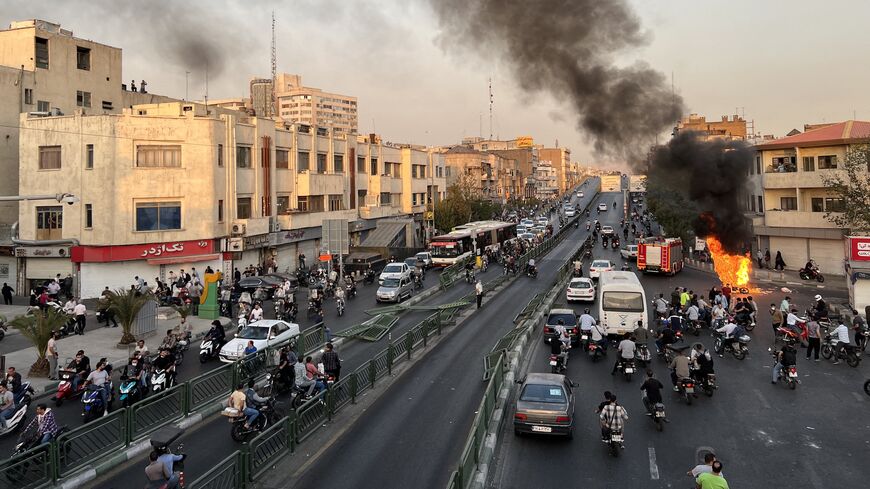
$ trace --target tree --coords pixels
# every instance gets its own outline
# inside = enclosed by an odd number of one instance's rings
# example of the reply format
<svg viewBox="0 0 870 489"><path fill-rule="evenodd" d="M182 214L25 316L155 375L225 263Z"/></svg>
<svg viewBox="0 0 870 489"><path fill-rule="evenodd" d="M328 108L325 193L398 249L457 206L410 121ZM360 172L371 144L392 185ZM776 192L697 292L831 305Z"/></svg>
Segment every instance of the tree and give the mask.
<svg viewBox="0 0 870 489"><path fill-rule="evenodd" d="M654 216L656 221L665 231L669 236L682 238L684 242L689 242L689 238L693 236L693 228L700 212L696 204L689 199L687 194L676 190L682 186L675 186L670 183L660 183L659 178L679 178L679 176L669 176L659 171L654 170L649 173L646 186L646 199L649 212Z"/></svg>
<svg viewBox="0 0 870 489"><path fill-rule="evenodd" d="M30 366L29 376L38 377L47 377L49 373L49 363L46 357L47 344L55 330L59 328L70 319L66 314L53 308L48 308L44 311L38 310L29 315L18 316L8 324L16 329L36 347L38 356L36 362Z"/></svg>
<svg viewBox="0 0 870 489"><path fill-rule="evenodd" d="M474 221L492 219L493 215L501 214L500 205L482 197L475 188L471 175L460 175L447 189L446 197L435 206L435 227L442 232L448 232L453 228L459 225Z"/></svg>
<svg viewBox="0 0 870 489"><path fill-rule="evenodd" d="M825 186L833 197L842 199L844 206L826 210L825 217L831 222L842 228L861 231L870 230L870 145L865 144L852 147L847 151L842 171L830 172L822 177Z"/></svg>
<svg viewBox="0 0 870 489"><path fill-rule="evenodd" d="M145 305L155 297L149 292L141 293L133 289L129 289L119 288L105 297L101 302L101 306L113 312L116 318L121 324L123 331L119 344L124 345L134 343L136 339L132 332L133 325L136 323L138 314Z"/></svg>

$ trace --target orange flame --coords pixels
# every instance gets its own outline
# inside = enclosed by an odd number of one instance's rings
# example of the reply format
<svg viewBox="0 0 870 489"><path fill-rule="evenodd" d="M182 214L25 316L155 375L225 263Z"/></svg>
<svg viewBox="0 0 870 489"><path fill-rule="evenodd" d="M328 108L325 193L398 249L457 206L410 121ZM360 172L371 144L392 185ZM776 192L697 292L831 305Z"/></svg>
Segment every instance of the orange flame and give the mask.
<svg viewBox="0 0 870 489"><path fill-rule="evenodd" d="M752 264L751 258L749 254L743 255L733 255L726 253L721 243L717 238L711 236L706 238L707 245L714 263L714 267L715 271L723 285L728 283L733 287L746 287L749 283Z"/></svg>

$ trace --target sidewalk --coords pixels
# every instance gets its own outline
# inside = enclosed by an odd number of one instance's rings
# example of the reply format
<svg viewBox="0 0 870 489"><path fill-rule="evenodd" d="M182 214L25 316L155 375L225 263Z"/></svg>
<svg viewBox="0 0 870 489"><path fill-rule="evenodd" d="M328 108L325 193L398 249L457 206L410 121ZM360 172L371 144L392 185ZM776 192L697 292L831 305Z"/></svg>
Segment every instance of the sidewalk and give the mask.
<svg viewBox="0 0 870 489"><path fill-rule="evenodd" d="M84 350L94 363L104 356L113 365L125 365L133 351L135 344L119 347L118 342L122 334L122 327L108 328L98 323L92 311L88 311L87 324L84 335L71 335L58 340L59 366L68 363L78 350ZM29 380L38 394L55 388L58 382L43 378L34 378L27 375L30 367L37 358L36 347L30 347L5 354L7 366L14 366L21 373L25 380ZM158 326L155 334L146 338L146 343L151 351L155 351L166 330L174 327L180 323L180 319L175 311L169 307L159 307L158 312ZM187 321L191 326L194 341L209 330L212 320L189 315ZM23 313L24 306L3 306L0 310L10 320L16 315L4 312L10 308L21 308ZM228 331L233 328L232 323L224 326ZM11 328L7 333L20 334ZM224 324L230 321L226 318L220 318Z"/></svg>
<svg viewBox="0 0 870 489"><path fill-rule="evenodd" d="M774 284L789 287L801 286L834 291L843 292L847 290L844 276L834 275L826 277L826 282L822 283L801 280L797 271L787 270L783 271L779 271L767 269L752 269L752 283L763 284ZM684 262L686 266L696 269L709 272L714 273L713 263L692 259L685 259Z"/></svg>

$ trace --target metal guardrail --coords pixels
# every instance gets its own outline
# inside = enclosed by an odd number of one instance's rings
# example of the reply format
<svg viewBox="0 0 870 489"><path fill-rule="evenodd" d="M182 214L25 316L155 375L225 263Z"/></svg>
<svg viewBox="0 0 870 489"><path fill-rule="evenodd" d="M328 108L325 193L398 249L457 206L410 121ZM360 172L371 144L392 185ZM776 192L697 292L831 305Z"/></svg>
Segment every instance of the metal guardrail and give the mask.
<svg viewBox="0 0 870 489"><path fill-rule="evenodd" d="M248 453L244 447L243 450L237 451L228 457L218 463L210 470L188 485L192 489L221 489L240 488L244 486L248 479Z"/></svg>
<svg viewBox="0 0 870 489"><path fill-rule="evenodd" d="M392 328L398 321L398 316L391 314L379 314L357 325L335 334L338 336L364 340L372 342L376 342L383 338Z"/></svg>
<svg viewBox="0 0 870 489"><path fill-rule="evenodd" d="M81 427L63 434L53 441L50 448L55 448L56 470L52 472L54 477L65 477L92 460L95 453L104 456L112 451L126 446L129 442L129 409L121 409Z"/></svg>
<svg viewBox="0 0 870 489"><path fill-rule="evenodd" d="M7 489L27 489L43 487L51 483L55 475L51 472L57 464L50 463L54 453L47 444L42 446L6 460L0 463L0 488Z"/></svg>

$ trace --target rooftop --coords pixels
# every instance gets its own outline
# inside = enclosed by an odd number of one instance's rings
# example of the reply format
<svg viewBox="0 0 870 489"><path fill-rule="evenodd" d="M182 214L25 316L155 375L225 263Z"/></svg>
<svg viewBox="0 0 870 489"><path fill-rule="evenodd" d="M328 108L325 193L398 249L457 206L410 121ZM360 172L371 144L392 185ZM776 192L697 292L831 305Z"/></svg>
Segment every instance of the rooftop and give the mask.
<svg viewBox="0 0 870 489"><path fill-rule="evenodd" d="M817 127L801 133L766 142L756 145L756 149L777 149L797 147L807 147L837 144L845 144L857 142L870 142L870 121L862 121L848 120L843 122Z"/></svg>

